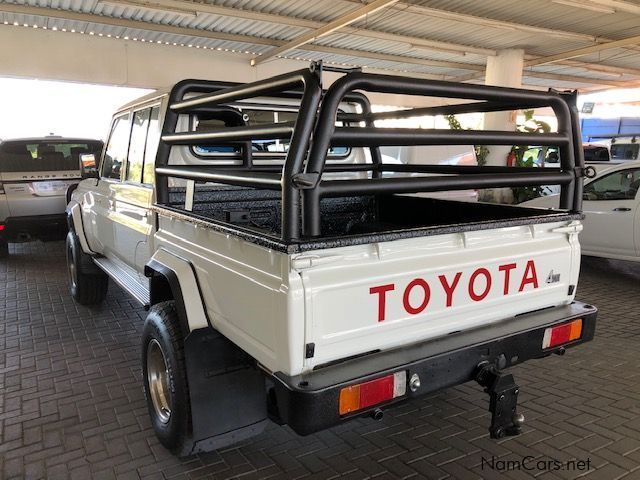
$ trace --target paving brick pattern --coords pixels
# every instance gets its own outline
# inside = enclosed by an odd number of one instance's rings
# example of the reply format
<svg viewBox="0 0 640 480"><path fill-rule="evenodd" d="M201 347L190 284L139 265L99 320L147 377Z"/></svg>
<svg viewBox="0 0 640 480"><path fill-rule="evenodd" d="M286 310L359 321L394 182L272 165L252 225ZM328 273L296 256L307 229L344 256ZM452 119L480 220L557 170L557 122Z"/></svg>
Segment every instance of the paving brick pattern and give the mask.
<svg viewBox="0 0 640 480"><path fill-rule="evenodd" d="M472 383L435 394L392 410L379 422L364 418L302 439L286 427L270 426L264 434L234 447L181 460L172 456L157 442L150 425L143 396L139 358L139 338L145 312L112 283L105 305L91 309L75 305L68 295L63 243L11 245L11 258L0 261L0 351L0 479L181 479L348 478L509 479L540 478L544 480L583 478L608 480L640 478L640 265L585 258L578 298L598 305L601 311L596 340L563 356L530 362L512 369L521 387L520 408L527 418L523 435L499 441L488 439L487 397ZM589 460L582 470L537 468L536 462ZM529 470L515 469L509 462L526 459ZM486 461L499 460L492 469Z"/></svg>

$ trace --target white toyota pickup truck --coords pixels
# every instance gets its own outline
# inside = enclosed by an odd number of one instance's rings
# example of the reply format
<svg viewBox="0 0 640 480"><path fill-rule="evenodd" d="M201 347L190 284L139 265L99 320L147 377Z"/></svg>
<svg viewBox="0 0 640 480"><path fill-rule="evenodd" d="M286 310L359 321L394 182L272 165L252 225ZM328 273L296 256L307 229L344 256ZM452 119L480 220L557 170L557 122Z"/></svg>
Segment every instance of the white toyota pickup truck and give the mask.
<svg viewBox="0 0 640 480"><path fill-rule="evenodd" d="M597 311L593 306L574 301L579 273L583 160L573 95L421 80L349 71L323 91L321 64L308 68L246 85L189 79L126 106L116 113L97 177L82 181L69 196L67 253L72 297L81 304L96 304L105 298L109 277L149 309L142 337L143 378L152 424L162 444L182 456L227 445L260 432L268 421L286 424L303 436L366 414L380 419L387 408L437 390L475 380L489 393L492 438L519 433L524 417L516 410L518 387L506 368L581 344L593 338ZM419 164L381 162L380 146L475 145L548 145L560 148L562 163L557 169L441 165L433 158ZM452 113L499 111L550 106L558 118L559 132L546 134L490 131L463 131L381 127L377 120ZM561 212L426 197L423 193L484 188L561 184ZM372 113L366 92L466 99L457 105Z"/></svg>

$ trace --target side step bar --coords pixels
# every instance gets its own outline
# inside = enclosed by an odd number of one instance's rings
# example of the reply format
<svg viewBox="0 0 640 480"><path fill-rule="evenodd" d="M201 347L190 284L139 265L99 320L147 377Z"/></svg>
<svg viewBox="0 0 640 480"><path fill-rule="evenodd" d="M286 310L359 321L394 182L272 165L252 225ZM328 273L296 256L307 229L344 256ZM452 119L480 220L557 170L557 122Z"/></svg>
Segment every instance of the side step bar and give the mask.
<svg viewBox="0 0 640 480"><path fill-rule="evenodd" d="M104 257L93 258L94 263L99 267L117 284L131 295L137 301L146 308L149 306L150 300L150 296L149 289L140 283L139 280L126 270L113 261Z"/></svg>

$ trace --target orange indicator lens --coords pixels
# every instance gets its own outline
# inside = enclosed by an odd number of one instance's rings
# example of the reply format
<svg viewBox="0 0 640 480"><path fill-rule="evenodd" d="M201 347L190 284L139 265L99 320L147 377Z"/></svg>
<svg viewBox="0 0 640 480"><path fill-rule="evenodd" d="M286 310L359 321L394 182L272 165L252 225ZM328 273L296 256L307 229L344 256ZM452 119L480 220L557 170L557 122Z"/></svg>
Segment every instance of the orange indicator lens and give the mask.
<svg viewBox="0 0 640 480"><path fill-rule="evenodd" d="M339 414L343 415L367 408L406 394L406 370L370 381L343 388L340 392L339 405Z"/></svg>

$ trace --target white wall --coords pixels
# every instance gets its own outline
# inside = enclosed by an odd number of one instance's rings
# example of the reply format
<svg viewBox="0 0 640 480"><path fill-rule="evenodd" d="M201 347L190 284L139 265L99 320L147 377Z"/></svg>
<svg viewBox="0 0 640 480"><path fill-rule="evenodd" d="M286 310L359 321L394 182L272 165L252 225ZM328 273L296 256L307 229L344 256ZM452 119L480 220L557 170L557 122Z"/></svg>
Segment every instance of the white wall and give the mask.
<svg viewBox="0 0 640 480"><path fill-rule="evenodd" d="M77 33L28 28L20 26L0 25L0 76L67 81L157 89L168 86L186 78L212 79L226 81L248 82L305 67L308 62L280 59L275 59L254 67L249 66L250 55L232 53L103 37ZM403 106L425 106L441 103L437 101L391 95L378 96L371 94L372 103ZM337 76L328 72L324 78L326 86Z"/></svg>

